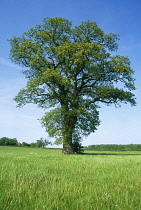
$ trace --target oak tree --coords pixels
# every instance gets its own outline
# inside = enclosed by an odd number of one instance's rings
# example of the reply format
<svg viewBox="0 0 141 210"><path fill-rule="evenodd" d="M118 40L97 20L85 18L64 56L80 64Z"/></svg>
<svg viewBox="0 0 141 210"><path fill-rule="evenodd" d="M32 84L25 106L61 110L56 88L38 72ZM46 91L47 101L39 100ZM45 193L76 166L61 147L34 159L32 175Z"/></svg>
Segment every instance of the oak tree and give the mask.
<svg viewBox="0 0 141 210"><path fill-rule="evenodd" d="M116 54L118 47L117 43L119 36L112 33L107 34L92 21L84 21L79 25L73 27L71 21L63 18L44 18L43 24L37 25L26 32L20 37L14 37L10 38L11 50L10 56L13 62L27 68L21 72L27 77L27 84L25 88L21 89L15 99L19 107L21 107L28 103L36 104L47 111L41 120L42 125L45 126L47 132L50 137L55 137L57 142L63 144L64 153L73 153L73 144L79 143L81 141L81 137L86 136L95 131L100 123L99 118L99 108L101 103L110 104L120 105L123 101L125 103L129 102L132 106L136 104L134 94L130 91L135 90L133 74L134 72L131 67L128 57L117 55Z"/></svg>

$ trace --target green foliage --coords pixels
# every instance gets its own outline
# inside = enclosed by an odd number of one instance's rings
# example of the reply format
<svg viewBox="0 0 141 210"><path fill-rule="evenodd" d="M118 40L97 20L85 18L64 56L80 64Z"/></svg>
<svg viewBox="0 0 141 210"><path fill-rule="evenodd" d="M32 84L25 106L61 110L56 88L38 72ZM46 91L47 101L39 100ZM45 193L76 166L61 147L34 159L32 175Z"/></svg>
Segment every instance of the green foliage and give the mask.
<svg viewBox="0 0 141 210"><path fill-rule="evenodd" d="M40 138L40 140L36 140L36 144L35 142L30 143L30 144L26 142L22 142L22 144L19 142L18 142L16 138L11 139L13 138L3 137L1 138L0 139L0 146L16 146L31 147L44 147L50 144L51 146L52 144L53 143L48 140L43 138Z"/></svg>
<svg viewBox="0 0 141 210"><path fill-rule="evenodd" d="M85 151L82 149L85 148L81 145L82 144L76 141L72 143L73 152L76 153L80 154Z"/></svg>
<svg viewBox="0 0 141 210"><path fill-rule="evenodd" d="M141 144L129 144L125 145L109 144L102 144L100 145L93 145L85 146L84 149L87 150L103 151L141 151Z"/></svg>
<svg viewBox="0 0 141 210"><path fill-rule="evenodd" d="M0 146L16 146L17 142L17 139L15 138L2 137L1 139L0 137Z"/></svg>
<svg viewBox="0 0 141 210"><path fill-rule="evenodd" d="M41 140L36 140L36 142L33 142L29 144L30 143L22 142L22 146L25 147L33 147L31 148L38 147L44 147L50 145L48 144L52 145L52 141L51 143L49 140L42 138L39 139Z"/></svg>
<svg viewBox="0 0 141 210"><path fill-rule="evenodd" d="M35 142L36 146L37 147L44 147L50 145L48 144L52 144L49 140L42 138L39 139L41 140L36 140L36 144Z"/></svg>
<svg viewBox="0 0 141 210"><path fill-rule="evenodd" d="M43 145L41 140L36 140L36 147L42 147Z"/></svg>
<svg viewBox="0 0 141 210"><path fill-rule="evenodd" d="M111 33L107 34L92 21L84 21L79 25L72 28L72 22L63 18L45 18L42 25L36 25L36 27L32 28L21 37L14 37L10 40L11 48L11 52L10 56L13 62L27 68L23 72L28 80L26 87L19 92L15 99L19 107L21 107L28 103L33 103L45 109L52 108L51 112L46 112L44 117L41 120L42 125L45 127L50 137L57 137L57 143L63 142L63 144L72 146L74 133L78 139L83 136L88 136L90 133L95 131L100 123L98 109L101 103L104 103L108 105L113 104L119 106L122 102L134 105L136 104L134 94L130 91L135 90L133 74L134 72L130 66L130 62L128 57L118 55L114 56L112 52L117 51L118 47L117 41L119 36Z"/></svg>
<svg viewBox="0 0 141 210"><path fill-rule="evenodd" d="M30 147L34 148L35 146L36 148L36 143L32 142L30 145Z"/></svg>
<svg viewBox="0 0 141 210"><path fill-rule="evenodd" d="M30 147L30 144L25 142L22 142L22 146L25 147Z"/></svg>

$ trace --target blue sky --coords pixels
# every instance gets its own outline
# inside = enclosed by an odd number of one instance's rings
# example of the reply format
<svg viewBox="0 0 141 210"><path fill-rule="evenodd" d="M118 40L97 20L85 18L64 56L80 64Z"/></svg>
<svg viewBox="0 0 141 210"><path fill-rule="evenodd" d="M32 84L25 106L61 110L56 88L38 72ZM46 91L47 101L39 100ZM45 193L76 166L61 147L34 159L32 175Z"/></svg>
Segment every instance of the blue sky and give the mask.
<svg viewBox="0 0 141 210"><path fill-rule="evenodd" d="M50 1L46 0L7 0L1 1L0 12L0 26L1 30L0 37L0 138L4 136L18 139L19 141L34 142L41 137L47 137L45 129L41 127L40 122L37 120L43 116L44 111L38 108L34 105L27 105L20 109L16 108L16 104L12 99L27 82L21 72L22 68L12 63L9 59L9 55L10 45L8 41L12 36L20 36L30 28L35 26L37 24L41 24L44 17L61 17L66 18L72 21L73 25L78 25L84 20L89 20L96 21L99 27L100 27L107 33L112 32L120 35L119 48L117 54L129 56L131 63L131 67L135 70L136 86L137 90L134 92L137 99L137 106L133 107L124 104L118 109L113 106L108 106L102 105L100 112L100 116L101 124L96 132L83 140L83 145L100 144L120 144L141 143L141 11L140 13L141 4L140 0L133 1L110 0L54 0Z"/></svg>

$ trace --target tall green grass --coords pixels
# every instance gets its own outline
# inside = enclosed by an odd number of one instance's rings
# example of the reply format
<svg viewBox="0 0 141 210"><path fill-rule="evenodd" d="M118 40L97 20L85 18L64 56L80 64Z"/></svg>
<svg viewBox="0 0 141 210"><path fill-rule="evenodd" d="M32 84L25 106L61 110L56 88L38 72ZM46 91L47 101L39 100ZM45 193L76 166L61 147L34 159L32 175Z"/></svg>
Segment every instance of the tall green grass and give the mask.
<svg viewBox="0 0 141 210"><path fill-rule="evenodd" d="M62 155L61 150L55 149L21 148L14 147L0 147L0 171L1 169L0 178L0 210L40 210L44 209L49 210L110 210L108 209L117 210L141 210L141 152L100 152L102 153L94 152L92 155L92 152L82 155Z"/></svg>

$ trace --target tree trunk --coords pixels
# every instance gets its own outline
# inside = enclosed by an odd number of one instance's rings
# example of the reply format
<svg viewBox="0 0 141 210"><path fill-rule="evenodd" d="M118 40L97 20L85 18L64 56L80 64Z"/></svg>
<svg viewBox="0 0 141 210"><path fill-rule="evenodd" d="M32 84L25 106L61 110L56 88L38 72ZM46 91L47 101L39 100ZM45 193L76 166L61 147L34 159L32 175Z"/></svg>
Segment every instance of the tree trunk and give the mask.
<svg viewBox="0 0 141 210"><path fill-rule="evenodd" d="M62 112L63 118L63 126L62 130L63 140L63 153L66 154L72 154L74 153L73 149L73 145L72 143L73 139L73 135L75 127L76 121L77 121L77 117L73 115L71 117L69 110L67 106L62 106L63 110L63 114Z"/></svg>
<svg viewBox="0 0 141 210"><path fill-rule="evenodd" d="M73 127L72 129L69 125L70 123L69 122L65 122L65 124L63 130L63 153L66 154L73 154L72 141Z"/></svg>
<svg viewBox="0 0 141 210"><path fill-rule="evenodd" d="M63 152L62 150L63 154L73 154L74 152L73 151L72 144L64 144L63 142Z"/></svg>

